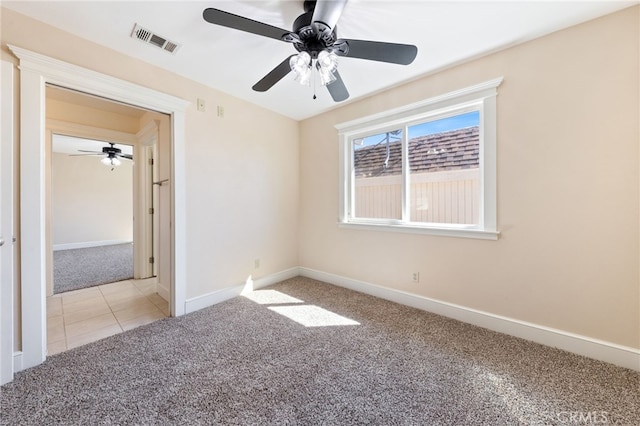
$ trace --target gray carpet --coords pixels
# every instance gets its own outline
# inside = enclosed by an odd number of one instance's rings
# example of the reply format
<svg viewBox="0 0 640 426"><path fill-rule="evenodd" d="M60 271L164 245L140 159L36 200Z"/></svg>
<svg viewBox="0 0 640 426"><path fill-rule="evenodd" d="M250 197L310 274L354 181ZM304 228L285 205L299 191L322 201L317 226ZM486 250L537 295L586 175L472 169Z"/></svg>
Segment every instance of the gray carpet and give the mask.
<svg viewBox="0 0 640 426"><path fill-rule="evenodd" d="M305 278L295 278L269 287L305 303L258 303L242 296L179 318L168 318L49 358L43 365L17 374L14 381L1 388L1 425L69 424L74 425L134 424L145 425L476 425L567 424L640 424L640 377L639 373L490 331ZM271 309L296 309L302 305L316 305L360 324L308 328ZM324 320L328 313L314 312L308 320ZM254 296L273 296L273 292L257 291Z"/></svg>
<svg viewBox="0 0 640 426"><path fill-rule="evenodd" d="M53 270L54 294L70 291L133 278L133 244L121 244L66 250L58 250L53 252Z"/></svg>

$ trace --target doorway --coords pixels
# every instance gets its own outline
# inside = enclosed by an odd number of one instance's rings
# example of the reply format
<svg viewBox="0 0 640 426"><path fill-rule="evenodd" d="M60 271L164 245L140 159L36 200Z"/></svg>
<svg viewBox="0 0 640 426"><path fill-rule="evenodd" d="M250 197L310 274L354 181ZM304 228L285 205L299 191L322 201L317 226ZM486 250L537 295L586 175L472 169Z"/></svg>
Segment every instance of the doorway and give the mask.
<svg viewBox="0 0 640 426"><path fill-rule="evenodd" d="M153 226L153 216L160 216L158 224L163 225L163 218L170 214L154 205L154 197L160 204L161 198L153 196L153 177L160 174L154 162L155 153L170 156L166 141L158 137L158 123L169 121L169 117L155 112L122 104L55 86L47 85L46 92L47 139L51 139L49 158L51 177L47 193L50 220L46 230L51 251L51 272L48 277L47 294L47 351L49 355L103 338L169 316L170 279L166 276L155 276L153 263L169 263L169 258L154 253L153 240L167 246L171 240L159 238L160 228Z"/></svg>
<svg viewBox="0 0 640 426"><path fill-rule="evenodd" d="M21 107L20 140L21 272L21 326L22 348L15 371L40 364L46 357L46 316L45 302L47 271L51 261L47 257L47 240L46 236L47 220L46 209L45 130L44 110L45 86L48 83L167 114L169 118L164 130L171 154L168 164L166 180L169 199L168 229L170 254L170 313L177 316L185 313L186 260L185 183L184 154L185 110L189 102L151 89L10 45L9 49L20 61L20 95Z"/></svg>

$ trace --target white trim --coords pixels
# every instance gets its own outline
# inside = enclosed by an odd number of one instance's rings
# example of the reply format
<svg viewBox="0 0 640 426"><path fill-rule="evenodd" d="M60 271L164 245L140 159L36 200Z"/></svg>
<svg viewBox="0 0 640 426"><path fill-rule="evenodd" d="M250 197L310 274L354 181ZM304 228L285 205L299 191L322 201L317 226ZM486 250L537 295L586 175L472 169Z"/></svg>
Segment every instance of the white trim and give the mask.
<svg viewBox="0 0 640 426"><path fill-rule="evenodd" d="M172 231L173 255L172 299L170 308L172 315L180 315L184 313L186 279L185 262L186 258L185 171L185 110L191 102L167 94L17 47L8 44L9 49L20 59L20 99L21 111L20 144L21 231L22 311L22 350L25 369L42 363L46 357L46 305L45 301L47 256L46 252L45 165L45 84L53 84L171 115L172 138L171 143L173 151L171 184L173 225Z"/></svg>
<svg viewBox="0 0 640 426"><path fill-rule="evenodd" d="M95 71L62 61L25 49L12 45L6 45L20 60L20 70L29 70L46 77L46 83L54 84L110 99L121 101L136 106L160 112L172 114L175 110L184 111L191 102L151 89Z"/></svg>
<svg viewBox="0 0 640 426"><path fill-rule="evenodd" d="M338 220L340 227L357 229L374 230L453 237L474 238L493 240L498 240L497 219L496 133L497 106L496 102L497 88L503 81L501 77L489 81L404 106L336 125L339 132L339 203ZM408 177L406 173L408 162L406 147L408 143L406 136L408 126L421 122L467 112L473 110L479 111L480 135L480 146L479 157L480 173L479 182L480 198L478 224L471 226L451 226L440 224L410 222L407 206L408 199ZM394 129L403 129L403 173L402 220L366 219L355 217L353 209L354 205L355 178L353 168L353 154L352 143L354 139L385 132Z"/></svg>
<svg viewBox="0 0 640 426"><path fill-rule="evenodd" d="M172 132L171 155L173 161L171 165L172 183L172 197L171 201L172 221L173 226L171 235L173 244L171 249L172 269L173 273L171 291L170 311L173 316L180 316L185 314L187 273L186 268L187 261L186 228L186 167L185 134L186 136L185 115L184 111L174 111L171 128ZM190 103L184 103L185 108Z"/></svg>
<svg viewBox="0 0 640 426"><path fill-rule="evenodd" d="M46 298L47 276L46 270L47 262L46 213L45 184L46 186L45 165L46 152L45 145L45 91L44 78L40 73L27 69L21 69L20 78L20 220L21 291L22 362L25 369L39 364L46 359Z"/></svg>
<svg viewBox="0 0 640 426"><path fill-rule="evenodd" d="M241 295L243 291L256 289L268 286L300 275L298 266L286 270L253 280L250 276L245 283L221 289L193 298L187 300L185 304L185 309L186 313L190 313L214 305Z"/></svg>
<svg viewBox="0 0 640 426"><path fill-rule="evenodd" d="M363 126L372 127L395 120L401 117L412 116L428 111L443 109L470 101L485 97L495 96L497 87L503 82L503 76L495 79L454 91L433 97L420 101L346 122L337 124L334 127L341 133L350 133L356 131L360 132Z"/></svg>
<svg viewBox="0 0 640 426"><path fill-rule="evenodd" d="M100 241L92 241L72 243L54 244L53 246L53 250L56 251L74 249L95 247L133 243L133 241L129 240L104 240Z"/></svg>
<svg viewBox="0 0 640 426"><path fill-rule="evenodd" d="M361 281L304 267L299 267L300 275L374 296L387 300L461 321L513 336L536 342L544 345L553 347L634 370L640 371L640 350L597 339L494 314L409 293L384 287Z"/></svg>
<svg viewBox="0 0 640 426"><path fill-rule="evenodd" d="M23 365L23 352L21 351L17 351L13 353L12 362L13 360L13 366L14 372L19 372L26 368Z"/></svg>
<svg viewBox="0 0 640 426"><path fill-rule="evenodd" d="M15 284L14 265L14 254L15 246L13 242L14 232L14 149L14 112L14 64L3 60L0 73L1 79L0 83L2 95L0 107L1 111L0 158L0 168L2 175L0 193L1 218L0 225L0 235L5 241L0 253L1 272L0 281L0 385L8 382L13 379L14 366L12 353L14 348L14 288Z"/></svg>
<svg viewBox="0 0 640 426"><path fill-rule="evenodd" d="M455 227L423 226L414 226L410 224L396 224L392 225L388 224L369 223L359 222L338 222L338 228L361 230L394 232L401 233L418 234L439 236L446 237L451 237L468 238L490 240L498 240L500 233L499 231L490 231L473 228Z"/></svg>
<svg viewBox="0 0 640 426"><path fill-rule="evenodd" d="M232 287L228 287L186 300L185 305L185 312L188 314L216 304L220 303L238 296L245 290L245 284L241 284Z"/></svg>

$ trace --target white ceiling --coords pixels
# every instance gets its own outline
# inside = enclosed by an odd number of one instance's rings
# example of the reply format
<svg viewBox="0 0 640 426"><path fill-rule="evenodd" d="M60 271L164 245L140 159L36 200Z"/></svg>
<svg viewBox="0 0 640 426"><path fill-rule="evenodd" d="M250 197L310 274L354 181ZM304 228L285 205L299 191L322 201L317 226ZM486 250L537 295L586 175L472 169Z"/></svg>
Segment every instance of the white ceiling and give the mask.
<svg viewBox="0 0 640 426"><path fill-rule="evenodd" d="M312 100L313 90L298 84L291 73L265 93L254 92L251 87L285 58L296 52L290 44L210 24L203 20L201 11L210 6L289 30L295 18L303 12L302 0L184 1L3 1L1 5L90 40L295 119L303 119L337 107L324 87L318 87L316 100ZM411 65L405 66L340 57L339 71L351 95L349 102L456 63L501 49L634 5L639 1L450 1L416 0L412 1L350 0L338 23L338 37L412 44L418 45L418 56ZM129 37L135 23L183 46L174 55ZM217 104L215 99L206 99L209 109Z"/></svg>

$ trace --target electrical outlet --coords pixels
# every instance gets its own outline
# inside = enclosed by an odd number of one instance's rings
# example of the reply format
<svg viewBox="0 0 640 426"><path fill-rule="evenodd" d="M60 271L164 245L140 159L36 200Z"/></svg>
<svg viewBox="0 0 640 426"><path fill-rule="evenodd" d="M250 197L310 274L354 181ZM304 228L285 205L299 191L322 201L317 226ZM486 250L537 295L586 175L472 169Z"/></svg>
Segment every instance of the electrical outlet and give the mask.
<svg viewBox="0 0 640 426"><path fill-rule="evenodd" d="M414 272L412 275L412 282L415 283L419 283L420 279L420 273L418 272Z"/></svg>
<svg viewBox="0 0 640 426"><path fill-rule="evenodd" d="M254 269L259 269L260 267L260 259L255 259L254 262Z"/></svg>
<svg viewBox="0 0 640 426"><path fill-rule="evenodd" d="M221 118L224 118L224 107L222 106L217 106L217 116Z"/></svg>

